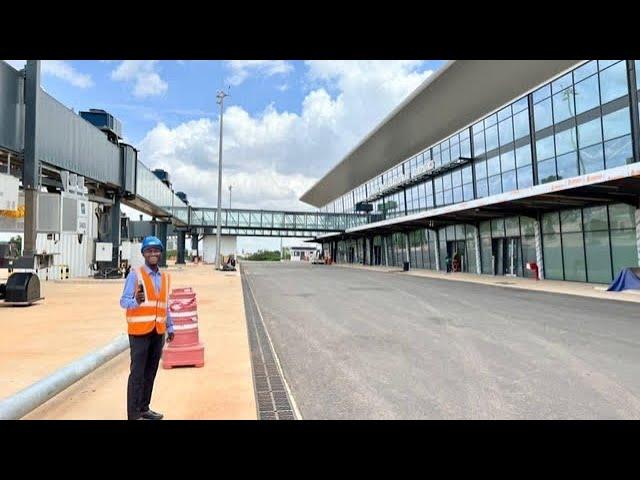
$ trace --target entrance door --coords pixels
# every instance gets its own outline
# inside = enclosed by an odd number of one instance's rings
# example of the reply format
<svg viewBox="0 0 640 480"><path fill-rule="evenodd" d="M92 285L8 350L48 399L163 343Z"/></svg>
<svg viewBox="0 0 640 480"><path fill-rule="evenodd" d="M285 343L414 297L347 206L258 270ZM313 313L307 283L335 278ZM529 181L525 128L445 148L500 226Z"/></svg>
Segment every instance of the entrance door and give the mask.
<svg viewBox="0 0 640 480"><path fill-rule="evenodd" d="M381 265L381 246L377 245L374 245L373 250L374 265Z"/></svg>
<svg viewBox="0 0 640 480"><path fill-rule="evenodd" d="M468 272L468 267L466 259L466 242L462 240L457 241L447 241L447 254L449 258L451 263L451 267L452 271Z"/></svg>
<svg viewBox="0 0 640 480"><path fill-rule="evenodd" d="M520 249L520 237L507 237L505 238L496 238L492 239L492 252L494 268L494 275L516 276L522 271Z"/></svg>

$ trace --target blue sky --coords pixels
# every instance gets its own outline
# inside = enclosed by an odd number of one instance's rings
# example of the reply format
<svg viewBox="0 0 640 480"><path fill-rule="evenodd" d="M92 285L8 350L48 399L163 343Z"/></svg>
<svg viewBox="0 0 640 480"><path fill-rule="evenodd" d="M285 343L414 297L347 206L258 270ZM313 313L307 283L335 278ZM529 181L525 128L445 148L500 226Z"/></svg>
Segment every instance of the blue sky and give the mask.
<svg viewBox="0 0 640 480"><path fill-rule="evenodd" d="M299 197L334 165L413 90L445 62L441 61L219 61L44 61L42 65L42 87L61 102L77 111L93 108L104 108L122 121L125 140L140 149L140 157L150 168L166 168L170 173L176 190L184 190L195 205L215 205L217 188L218 112L215 95L220 88L230 86L230 96L225 101L223 180L223 206L228 202L228 184L233 185L233 207L307 210L312 208L298 201ZM240 244L249 249L279 247L279 240L243 239ZM25 61L9 61L20 68ZM299 242L286 240L285 244Z"/></svg>

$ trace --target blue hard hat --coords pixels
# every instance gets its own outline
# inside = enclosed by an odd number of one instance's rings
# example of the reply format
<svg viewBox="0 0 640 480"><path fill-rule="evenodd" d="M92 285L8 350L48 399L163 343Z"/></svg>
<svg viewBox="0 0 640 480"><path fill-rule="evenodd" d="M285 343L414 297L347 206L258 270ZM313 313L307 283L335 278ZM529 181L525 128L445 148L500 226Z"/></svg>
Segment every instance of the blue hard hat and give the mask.
<svg viewBox="0 0 640 480"><path fill-rule="evenodd" d="M162 243L157 237L153 236L146 236L143 241L141 248L141 252L144 252L145 249L149 247L155 247L160 248L161 251L165 250Z"/></svg>

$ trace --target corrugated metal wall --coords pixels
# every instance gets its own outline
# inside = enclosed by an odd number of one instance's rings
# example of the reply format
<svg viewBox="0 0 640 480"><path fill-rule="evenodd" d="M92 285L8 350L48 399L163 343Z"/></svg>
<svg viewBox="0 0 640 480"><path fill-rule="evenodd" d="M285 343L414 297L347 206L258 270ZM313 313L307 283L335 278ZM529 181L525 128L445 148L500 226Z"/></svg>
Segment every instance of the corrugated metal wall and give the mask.
<svg viewBox="0 0 640 480"><path fill-rule="evenodd" d="M37 130L38 152L39 158L43 161L86 177L120 187L121 180L120 171L120 152L118 147L107 140L107 136L94 126L74 113L45 92L41 92L39 98Z"/></svg>
<svg viewBox="0 0 640 480"><path fill-rule="evenodd" d="M62 279L60 272L60 266L65 265L69 267L69 278L88 277L92 275L92 271L89 266L93 261L95 250L95 242L97 238L97 219L94 213L97 203L90 202L90 213L88 223L88 231L91 234L83 236L82 243L78 243L78 234L60 234L59 241L48 240L46 234L37 234L36 246L37 252L60 253L54 256L54 262L56 266L46 271L42 271L38 272L39 278L44 281L48 278L50 280L55 280Z"/></svg>
<svg viewBox="0 0 640 480"><path fill-rule="evenodd" d="M23 80L19 72L5 62L0 61L0 147L16 152L22 152L24 145L24 117Z"/></svg>

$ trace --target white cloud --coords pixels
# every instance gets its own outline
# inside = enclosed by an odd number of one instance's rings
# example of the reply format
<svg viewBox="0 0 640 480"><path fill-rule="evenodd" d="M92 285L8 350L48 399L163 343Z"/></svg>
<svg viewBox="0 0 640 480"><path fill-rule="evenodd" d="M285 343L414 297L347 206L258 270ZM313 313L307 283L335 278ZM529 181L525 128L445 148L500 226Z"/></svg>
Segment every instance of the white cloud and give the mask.
<svg viewBox="0 0 640 480"><path fill-rule="evenodd" d="M236 86L244 82L253 72L267 77L279 74L285 75L293 70L293 66L288 62L281 60L234 60L226 62L228 66L232 71L232 75L227 78L227 82Z"/></svg>
<svg viewBox="0 0 640 480"><path fill-rule="evenodd" d="M124 60L116 69L111 72L111 79L118 81L134 81L133 95L139 98L160 95L166 92L168 88L168 84L162 79L156 69L157 60Z"/></svg>
<svg viewBox="0 0 640 480"><path fill-rule="evenodd" d="M41 63L41 71L43 75L51 75L67 82L74 86L81 88L88 88L94 85L91 75L81 73L74 69L68 62L60 60L43 60ZM17 69L23 69L26 63L26 60L6 60L10 65Z"/></svg>
<svg viewBox="0 0 640 480"><path fill-rule="evenodd" d="M422 70L422 62L355 62L308 62L308 79L316 86L303 97L300 113L278 111L274 104L253 115L237 105L226 108L224 120L223 185L223 205L228 204L228 184L233 184L233 207L303 210L312 208L297 199L347 153L379 122L412 91L433 72ZM175 189L186 192L194 206L215 206L217 201L218 119L203 118L183 123L172 129L161 122L149 132L139 146L141 159L151 168L164 168L171 172ZM333 96L327 90L335 92Z"/></svg>

